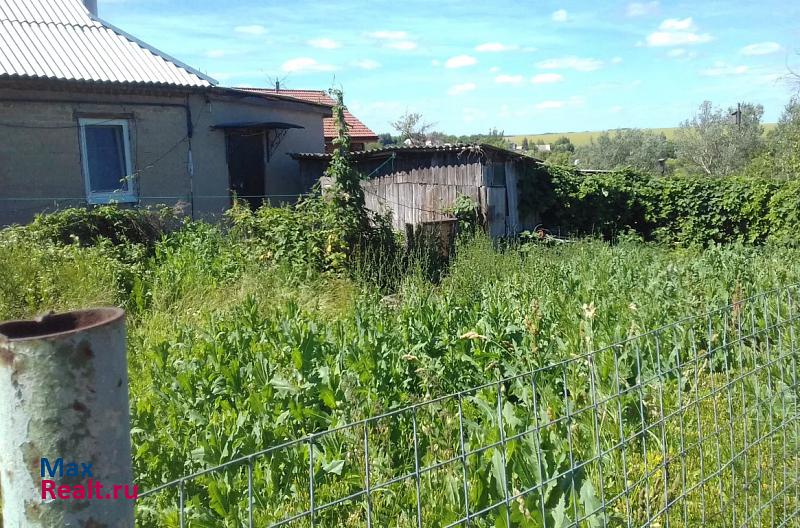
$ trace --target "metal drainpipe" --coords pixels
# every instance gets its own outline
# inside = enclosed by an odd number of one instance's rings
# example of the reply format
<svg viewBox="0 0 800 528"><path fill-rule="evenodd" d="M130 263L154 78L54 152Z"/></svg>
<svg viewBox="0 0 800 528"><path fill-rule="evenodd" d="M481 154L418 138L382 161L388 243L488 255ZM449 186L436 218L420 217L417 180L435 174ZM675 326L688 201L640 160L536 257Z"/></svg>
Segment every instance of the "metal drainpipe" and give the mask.
<svg viewBox="0 0 800 528"><path fill-rule="evenodd" d="M188 152L187 155L187 172L189 179L189 187L190 213L191 219L195 220L195 207L194 184L194 171L193 148L192 142L194 131L194 123L193 123L189 96L187 96L185 102L186 123L187 131Z"/></svg>
<svg viewBox="0 0 800 528"><path fill-rule="evenodd" d="M127 485L131 496L135 493L132 478L125 321L124 312L117 308L100 308L44 316L37 319L0 323L0 487L3 525L7 528L84 527L132 528L134 523L133 500L127 500L121 487L117 500L113 498L114 485ZM70 486L70 499L43 497L44 480L55 480L55 491L61 486ZM49 475L43 461L45 457L53 468L62 459L64 474ZM79 485L85 496L75 499ZM80 468L77 476L69 469ZM88 487L94 487L91 500Z"/></svg>

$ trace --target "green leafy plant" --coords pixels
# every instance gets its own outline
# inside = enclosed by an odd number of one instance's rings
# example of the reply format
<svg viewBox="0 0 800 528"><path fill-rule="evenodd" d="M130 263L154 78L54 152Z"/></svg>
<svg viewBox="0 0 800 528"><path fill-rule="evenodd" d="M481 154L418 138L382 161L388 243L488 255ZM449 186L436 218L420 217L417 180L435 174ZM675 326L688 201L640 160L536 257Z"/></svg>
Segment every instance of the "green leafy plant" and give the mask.
<svg viewBox="0 0 800 528"><path fill-rule="evenodd" d="M639 173L629 170L594 173L582 173L569 168L541 166L520 180L520 210L522 216L537 215L546 227L559 227L562 232L580 235L600 235L611 240L627 232L636 232L645 239L687 245L737 242L762 243L770 241L793 244L797 239L793 226L794 187L791 182L738 177L714 178L687 176L664 178ZM543 208L537 204L537 196L542 196Z"/></svg>
<svg viewBox="0 0 800 528"><path fill-rule="evenodd" d="M451 205L444 211L453 216L458 222L458 229L459 233L470 234L474 234L477 228L480 224L479 205L475 200L467 196L459 195Z"/></svg>

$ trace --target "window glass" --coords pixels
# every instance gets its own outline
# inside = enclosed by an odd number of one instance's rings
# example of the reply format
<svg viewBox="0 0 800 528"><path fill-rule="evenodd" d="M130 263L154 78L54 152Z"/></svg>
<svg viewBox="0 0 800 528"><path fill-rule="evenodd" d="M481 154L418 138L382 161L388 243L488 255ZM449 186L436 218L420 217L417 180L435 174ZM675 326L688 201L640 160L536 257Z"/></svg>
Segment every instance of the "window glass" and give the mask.
<svg viewBox="0 0 800 528"><path fill-rule="evenodd" d="M86 125L84 130L86 146L87 163L89 174L89 180L91 192L96 193L109 193L117 191L127 191L128 187L125 155L123 129L121 125Z"/></svg>

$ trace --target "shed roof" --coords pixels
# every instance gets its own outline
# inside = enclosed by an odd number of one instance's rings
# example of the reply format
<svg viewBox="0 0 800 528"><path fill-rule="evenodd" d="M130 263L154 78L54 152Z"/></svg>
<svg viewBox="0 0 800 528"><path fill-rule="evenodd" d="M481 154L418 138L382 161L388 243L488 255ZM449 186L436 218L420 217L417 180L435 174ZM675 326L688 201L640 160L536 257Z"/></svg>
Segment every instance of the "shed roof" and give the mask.
<svg viewBox="0 0 800 528"><path fill-rule="evenodd" d="M376 158L384 158L399 153L426 153L453 152L469 155L482 154L488 151L504 155L515 159L541 163L539 159L488 144L462 144L451 144L424 146L390 146L350 153L350 159L357 160ZM327 160L333 156L329 153L294 153L290 155L296 159L318 159Z"/></svg>
<svg viewBox="0 0 800 528"><path fill-rule="evenodd" d="M199 88L212 86L216 81L163 53L119 29L91 15L81 0L0 0L0 78L39 79L125 84L140 84Z"/></svg>
<svg viewBox="0 0 800 528"><path fill-rule="evenodd" d="M328 95L325 91L319 90L279 90L263 88L236 88L239 90L257 94L281 95L290 97L312 103L325 105L331 107L336 106L336 101ZM344 113L345 121L348 127L351 138L363 141L371 140L376 142L378 138L376 134L345 108ZM333 117L323 119L324 133L324 137L327 139L335 138L338 134Z"/></svg>

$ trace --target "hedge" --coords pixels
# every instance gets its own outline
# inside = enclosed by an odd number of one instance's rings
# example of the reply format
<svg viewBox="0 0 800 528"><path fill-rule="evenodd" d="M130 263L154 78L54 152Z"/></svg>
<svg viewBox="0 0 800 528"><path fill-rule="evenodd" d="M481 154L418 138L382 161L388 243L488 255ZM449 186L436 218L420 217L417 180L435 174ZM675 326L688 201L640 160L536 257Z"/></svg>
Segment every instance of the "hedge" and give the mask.
<svg viewBox="0 0 800 528"><path fill-rule="evenodd" d="M636 232L645 239L684 244L703 244L735 242L756 243L776 242L793 245L800 242L800 181L783 181L745 178L669 177L651 176L627 170L604 173L582 173L569 168L542 165L527 172L520 180L521 214L537 213L544 225L577 235L598 235L611 239L623 233Z"/></svg>

